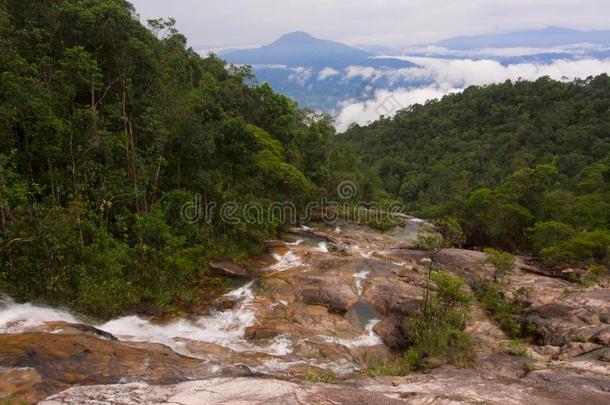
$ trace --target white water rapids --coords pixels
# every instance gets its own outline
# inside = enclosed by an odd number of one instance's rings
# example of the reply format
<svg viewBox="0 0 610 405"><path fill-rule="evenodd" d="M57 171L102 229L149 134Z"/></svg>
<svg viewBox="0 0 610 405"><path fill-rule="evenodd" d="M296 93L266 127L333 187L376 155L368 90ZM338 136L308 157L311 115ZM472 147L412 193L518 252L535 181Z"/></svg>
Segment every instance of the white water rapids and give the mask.
<svg viewBox="0 0 610 405"><path fill-rule="evenodd" d="M304 266L304 264L300 257L293 252L289 250L284 255L280 255L276 253L272 253L272 257L278 262L268 268L272 271L277 271L281 272Z"/></svg>
<svg viewBox="0 0 610 405"><path fill-rule="evenodd" d="M161 325L137 316L128 316L119 318L100 325L92 325L125 341L155 343L165 344L180 354L193 355L185 349L185 340L212 343L236 351L253 351L279 356L292 353L292 343L285 335L278 336L265 346L257 346L246 341L244 337L246 328L256 325L256 314L251 305L254 295L252 290L253 282L249 283L225 295L232 300L241 302L237 308L218 312L198 318L195 322L184 319ZM19 333L32 330L51 322L84 323L68 312L30 304L19 304L5 298L0 306L0 333Z"/></svg>
<svg viewBox="0 0 610 405"><path fill-rule="evenodd" d="M230 301L233 305L231 309L221 310L196 318L181 318L162 323L137 315L124 316L104 323L90 322L66 310L28 303L22 304L0 295L0 334L15 334L27 332L73 333L69 326L61 324L90 325L114 336L121 341L160 344L167 346L177 353L207 361L218 361L214 356L232 355L229 351L240 353L236 361L255 359L254 364L246 363L255 371L265 372L288 369L301 365L331 369L340 374L350 373L359 368L358 362L341 357L320 358L306 354L322 345L334 344L349 349L371 346L382 345L382 340L372 331L379 319L371 319L361 322L347 332L333 332L332 327L322 331L315 322L307 326L312 332L284 332L276 337L248 340L245 335L248 328L261 324L263 332L270 315L272 322L282 318L271 315L268 307L277 309L277 313L292 311L307 313L301 305L281 296L270 298L265 295L257 296L254 290L254 280L226 294L222 302ZM314 271L314 278L323 276L315 264L324 260L320 255L353 255L357 260L373 258L374 250L361 251L361 247L351 241L334 243L319 240L314 243L299 239L272 253L275 262L262 268L270 272L295 272L291 274L277 276L298 279L300 272ZM372 273L367 270L342 275L344 283L354 283L358 295L362 296L366 281ZM211 344L228 350L220 351ZM300 286L295 284L295 293L299 291ZM344 233L339 228L335 233Z"/></svg>

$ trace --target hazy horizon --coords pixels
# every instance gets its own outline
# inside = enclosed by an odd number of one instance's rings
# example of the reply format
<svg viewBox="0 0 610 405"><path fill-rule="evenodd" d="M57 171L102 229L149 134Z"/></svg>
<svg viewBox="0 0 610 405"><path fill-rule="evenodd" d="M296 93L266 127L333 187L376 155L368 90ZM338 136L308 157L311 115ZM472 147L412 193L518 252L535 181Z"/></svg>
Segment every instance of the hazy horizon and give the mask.
<svg viewBox="0 0 610 405"><path fill-rule="evenodd" d="M233 0L220 3L210 1L180 0L169 2L165 0L130 0L143 21L151 18L176 17L178 29L186 35L192 47L202 48L252 47L269 43L288 32L305 31L316 37L335 40L351 45L379 45L395 47L410 46L433 42L456 36L501 33L519 30L540 29L553 26L582 30L593 30L610 29L610 23L607 17L610 13L610 2L600 0L582 1L571 0L517 1L460 0L449 3L438 0L387 0L380 2L337 0L315 0L306 2L289 0L280 3L269 0L256 1Z"/></svg>

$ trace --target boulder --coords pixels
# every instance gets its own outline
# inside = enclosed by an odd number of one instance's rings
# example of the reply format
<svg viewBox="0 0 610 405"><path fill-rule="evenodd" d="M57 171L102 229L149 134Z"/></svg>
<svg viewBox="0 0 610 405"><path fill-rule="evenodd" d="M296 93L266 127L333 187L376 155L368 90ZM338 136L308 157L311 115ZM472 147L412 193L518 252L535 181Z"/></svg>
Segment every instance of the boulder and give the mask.
<svg viewBox="0 0 610 405"><path fill-rule="evenodd" d="M608 362L610 362L610 349L607 348L607 349L601 351L601 352L598 358L599 361Z"/></svg>
<svg viewBox="0 0 610 405"><path fill-rule="evenodd" d="M544 346L548 345L555 346L563 346L570 342L571 338L570 328L561 326L561 322L556 322L541 317L536 314L532 314L524 318L522 322L525 330L529 330L531 334L534 338L537 345Z"/></svg>
<svg viewBox="0 0 610 405"><path fill-rule="evenodd" d="M304 303L310 305L322 305L327 306L330 312L341 313L345 312L358 301L358 297L350 287L343 285L334 285L325 287L304 289L301 293L302 297Z"/></svg>
<svg viewBox="0 0 610 405"><path fill-rule="evenodd" d="M610 328L606 328L601 330L594 335L591 340L595 343L606 346L610 346Z"/></svg>
<svg viewBox="0 0 610 405"><path fill-rule="evenodd" d="M561 359L568 359L580 356L594 351L601 348L601 346L596 344L591 343L571 342L562 347L560 356L558 357Z"/></svg>
<svg viewBox="0 0 610 405"><path fill-rule="evenodd" d="M38 325L34 328L32 328L31 332L40 332L51 333L59 335L79 335L84 334L107 340L117 341L118 339L110 333L99 329L90 325L73 323L69 323L61 321L54 321L52 322L47 322L42 325Z"/></svg>
<svg viewBox="0 0 610 405"><path fill-rule="evenodd" d="M284 248L286 247L286 243L284 241L280 240L267 240L263 242L265 248L267 249Z"/></svg>
<svg viewBox="0 0 610 405"><path fill-rule="evenodd" d="M249 278L250 274L245 269L231 261L227 260L223 261L211 262L210 261L209 266L213 274L221 276L236 278Z"/></svg>
<svg viewBox="0 0 610 405"><path fill-rule="evenodd" d="M538 314L541 318L548 319L554 319L558 318L567 319L572 317L572 312L573 308L569 306L561 304L555 303L545 305L533 308L532 313Z"/></svg>
<svg viewBox="0 0 610 405"><path fill-rule="evenodd" d="M375 308L379 312L387 316L394 314L400 315L408 317L413 317L417 315L419 311L419 300L413 296L413 291L405 285L398 283L383 282L374 284L366 290L364 296Z"/></svg>
<svg viewBox="0 0 610 405"><path fill-rule="evenodd" d="M391 350L402 351L408 348L412 342L405 324L405 319L400 316L394 315L387 318L376 325L373 330Z"/></svg>
<svg viewBox="0 0 610 405"><path fill-rule="evenodd" d="M75 334L25 333L21 334L0 334L0 370L30 370L36 374L29 376L38 382L36 391L29 390L27 381L22 381L16 389L20 392L34 396L21 397L17 394L16 398L27 398L27 402L35 403L45 397L74 385L116 384L125 381L135 380L156 384L170 384L193 379L210 377L215 374L211 364L203 364L200 360L180 355L164 345L127 343L98 338L89 333ZM3 391L0 383L0 398ZM15 403L23 402L16 399Z"/></svg>
<svg viewBox="0 0 610 405"><path fill-rule="evenodd" d="M275 329L268 327L258 325L258 326L247 327L245 331L245 338L248 340L269 339L277 336L281 333Z"/></svg>

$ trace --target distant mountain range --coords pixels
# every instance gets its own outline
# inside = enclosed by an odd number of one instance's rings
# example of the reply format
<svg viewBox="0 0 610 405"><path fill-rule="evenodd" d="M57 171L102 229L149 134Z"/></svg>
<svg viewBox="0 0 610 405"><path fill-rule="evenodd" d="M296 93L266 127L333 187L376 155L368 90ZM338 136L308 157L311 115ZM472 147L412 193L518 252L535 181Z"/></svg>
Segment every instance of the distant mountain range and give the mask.
<svg viewBox="0 0 610 405"><path fill-rule="evenodd" d="M414 67L414 63L392 59L377 59L375 53L343 44L338 42L316 38L304 32L294 32L282 36L273 43L254 49L245 49L229 51L221 55L227 60L235 64L264 65L281 65L289 67L300 67L317 70L328 68L337 69L344 69L350 66L367 66L377 68L395 68Z"/></svg>
<svg viewBox="0 0 610 405"><path fill-rule="evenodd" d="M580 31L564 28L550 27L545 29L485 35L461 36L401 51L391 50L382 46L373 46L366 49L346 45L338 42L316 38L304 32L295 32L284 35L274 42L255 49L231 49L220 54L228 63L250 65L260 82L270 82L274 89L295 99L304 106L333 113L338 111L345 103L362 102L373 98L378 90L393 90L433 85L434 77L419 65L404 59L410 57L430 57L442 60L493 60L505 65L520 63L549 64L557 60L598 59L610 58L610 31Z"/></svg>
<svg viewBox="0 0 610 405"><path fill-rule="evenodd" d="M610 45L610 31L581 31L557 27L549 27L545 29L522 31L500 34L465 36L461 36L440 41L434 44L447 49L460 50L466 50L490 48L515 48L519 47L540 48L545 48L577 44Z"/></svg>
<svg viewBox="0 0 610 405"><path fill-rule="evenodd" d="M251 65L258 79L262 82L268 81L275 90L285 94L297 100L301 105L333 113L340 102L347 100L364 100L371 97L379 86L388 87L387 81L374 76L375 72L381 70L385 71L417 67L414 63L392 58L381 58L372 52L333 41L320 39L303 32L288 33L271 44L254 49L230 50L220 55L230 63Z"/></svg>

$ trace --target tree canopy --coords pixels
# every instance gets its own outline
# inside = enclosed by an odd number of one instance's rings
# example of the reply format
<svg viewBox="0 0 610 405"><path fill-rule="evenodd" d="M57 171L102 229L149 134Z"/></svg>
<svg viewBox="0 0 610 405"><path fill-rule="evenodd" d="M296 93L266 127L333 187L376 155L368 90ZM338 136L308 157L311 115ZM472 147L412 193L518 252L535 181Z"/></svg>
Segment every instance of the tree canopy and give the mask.
<svg viewBox="0 0 610 405"><path fill-rule="evenodd" d="M213 54L203 58L187 45L186 38L176 30L174 19L153 20L143 27L130 4L122 0L0 0L0 288L20 300L39 300L71 306L93 315L112 316L143 300L166 306L192 298L192 283L206 273L209 258L219 256L238 258L256 249L259 241L279 230L280 220L272 217L260 222L235 224L220 220L217 210L208 220L190 224L181 219L181 207L196 200L202 207L225 202L269 204L275 200L300 204L318 194L329 177L329 161L322 144L331 142L335 131L327 118L311 119L311 113L298 108L294 101L273 91L267 84L258 85L247 67L228 66Z"/></svg>
<svg viewBox="0 0 610 405"><path fill-rule="evenodd" d="M360 184L361 196L365 201L389 199L402 201L411 213L429 218L449 217L458 219L465 232L468 246L490 246L515 251L533 251L551 264L574 264L609 260L610 229L610 76L602 75L572 82L558 82L545 77L533 82L521 81L467 88L464 92L402 110L393 118L383 118L367 126L353 126L340 136L338 149L349 152L349 157L338 162L335 170L346 173L351 169L353 178Z"/></svg>

